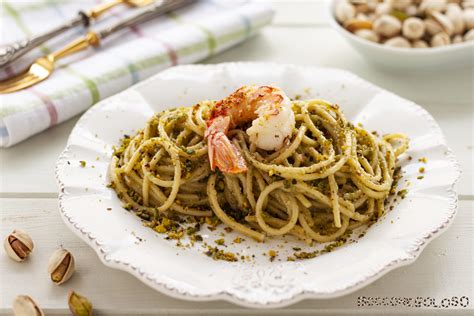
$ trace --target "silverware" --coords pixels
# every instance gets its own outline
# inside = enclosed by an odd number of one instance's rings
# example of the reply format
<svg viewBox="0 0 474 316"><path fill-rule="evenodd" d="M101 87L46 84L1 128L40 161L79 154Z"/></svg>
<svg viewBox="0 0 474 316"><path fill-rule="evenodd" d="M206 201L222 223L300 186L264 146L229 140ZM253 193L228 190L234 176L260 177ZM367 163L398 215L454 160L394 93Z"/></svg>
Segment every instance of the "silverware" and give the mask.
<svg viewBox="0 0 474 316"><path fill-rule="evenodd" d="M48 78L54 70L56 61L64 57L86 49L92 46L96 47L100 45L101 41L113 33L123 29L129 27L148 21L156 17L180 8L197 1L198 0L169 0L157 5L153 6L121 22L97 32L90 31L83 37L77 39L59 50L38 59L24 72L12 78L0 82L0 94L9 93L24 89L34 85Z"/></svg>
<svg viewBox="0 0 474 316"><path fill-rule="evenodd" d="M112 8L120 4L125 4L131 7L140 7L152 4L155 0L112 0L112 1L101 4L95 7L88 12L80 11L76 17L69 21L45 33L29 38L18 41L11 44L0 49L0 67L3 67L17 59L38 46L68 30L82 25L86 27L90 24L92 20L96 20L106 12Z"/></svg>

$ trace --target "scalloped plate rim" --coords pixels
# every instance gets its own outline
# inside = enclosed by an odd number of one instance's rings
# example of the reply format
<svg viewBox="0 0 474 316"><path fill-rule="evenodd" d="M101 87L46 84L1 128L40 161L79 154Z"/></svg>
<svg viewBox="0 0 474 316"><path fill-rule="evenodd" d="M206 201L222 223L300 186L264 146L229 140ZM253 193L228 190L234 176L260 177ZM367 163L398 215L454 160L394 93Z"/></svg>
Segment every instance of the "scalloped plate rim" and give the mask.
<svg viewBox="0 0 474 316"><path fill-rule="evenodd" d="M60 214L65 223L72 231L89 245L96 253L103 264L109 267L128 272L147 285L160 292L175 298L191 301L209 301L222 300L246 307L261 308L270 308L285 307L306 299L326 299L338 297L349 294L368 285L394 269L411 264L417 259L427 244L443 233L452 223L457 211L458 202L457 185L462 173L460 166L451 150L448 146L441 128L431 115L422 107L412 102L369 82L346 70L335 68L264 62L230 62L218 64L199 64L183 65L170 68L147 79L117 94L99 102L101 104L111 102L120 95L127 94L130 90L139 93L137 89L158 77L168 73L188 68L216 68L232 66L250 66L255 65L260 66L296 68L302 72L320 70L329 70L343 73L380 92L384 92L402 99L414 107L422 114L422 118L430 121L430 125L436 130L440 139L439 144L447 151L447 158L456 170L456 175L454 181L446 190L450 208L444 212L445 220L432 230L424 234L420 243L411 243L411 250L403 250L408 257L390 261L377 271L359 282L347 286L342 290L330 292L301 291L287 299L263 303L246 299L239 298L225 290L209 295L193 295L179 292L176 288L167 287L165 283L161 283L156 280L152 280L141 273L135 268L121 261L113 261L106 258L107 253L97 241L91 237L92 232L85 232L67 216L67 212L62 203L65 197L64 190L65 186L61 179L60 170L65 165L67 156L70 152L71 137L95 111L100 111L100 106L95 105L91 108L78 120L69 137L66 147L58 158L55 171L55 175L59 188L58 202Z"/></svg>

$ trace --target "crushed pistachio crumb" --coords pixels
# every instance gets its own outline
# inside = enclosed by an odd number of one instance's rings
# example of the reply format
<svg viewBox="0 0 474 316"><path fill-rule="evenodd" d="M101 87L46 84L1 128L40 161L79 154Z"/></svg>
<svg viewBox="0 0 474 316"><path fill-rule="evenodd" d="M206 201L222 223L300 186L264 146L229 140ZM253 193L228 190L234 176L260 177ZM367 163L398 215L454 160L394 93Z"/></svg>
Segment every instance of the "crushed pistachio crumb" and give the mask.
<svg viewBox="0 0 474 316"><path fill-rule="evenodd" d="M398 191L397 194L399 196L403 199L406 197L408 191L405 189Z"/></svg>
<svg viewBox="0 0 474 316"><path fill-rule="evenodd" d="M86 161L80 160L82 161L79 161L81 167L84 167L82 168L86 167Z"/></svg>
<svg viewBox="0 0 474 316"><path fill-rule="evenodd" d="M208 250L204 253L208 256L214 259L215 260L221 260L233 262L238 261L237 257L234 253L230 252L225 252L217 247L206 246L208 247Z"/></svg>
<svg viewBox="0 0 474 316"><path fill-rule="evenodd" d="M233 243L239 244L245 239L243 239L240 237L236 237L233 241Z"/></svg>
<svg viewBox="0 0 474 316"><path fill-rule="evenodd" d="M271 262L273 262L277 255L277 252L273 250L269 250L268 254Z"/></svg>
<svg viewBox="0 0 474 316"><path fill-rule="evenodd" d="M222 238L220 239L218 239L214 241L216 244L220 245L224 245L225 244L225 240Z"/></svg>
<svg viewBox="0 0 474 316"><path fill-rule="evenodd" d="M296 252L294 253L294 257L301 260L302 259L310 259L316 257L319 253L319 251L317 249L316 251L310 252L303 252L305 251L300 252Z"/></svg>

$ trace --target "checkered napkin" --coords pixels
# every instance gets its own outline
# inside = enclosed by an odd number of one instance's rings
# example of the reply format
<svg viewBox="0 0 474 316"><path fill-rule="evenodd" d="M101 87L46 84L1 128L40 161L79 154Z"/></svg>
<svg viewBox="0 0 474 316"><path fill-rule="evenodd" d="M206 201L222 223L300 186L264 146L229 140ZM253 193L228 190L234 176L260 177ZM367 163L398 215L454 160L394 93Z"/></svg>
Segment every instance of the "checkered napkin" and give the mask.
<svg viewBox="0 0 474 316"><path fill-rule="evenodd" d="M100 48L86 51L69 57L59 61L58 67L50 78L28 89L14 93L0 95L0 147L8 147L82 112L97 102L126 88L170 66L195 62L220 52L243 41L253 35L271 21L273 13L269 8L249 1L231 0L202 0L198 3L141 25L123 31L104 40ZM101 2L92 0L47 0L25 1L1 1L1 45L47 30L75 16L79 10L89 8ZM60 38L47 43L27 55L18 62L0 71L1 79L25 69L34 59L60 48L70 41L84 34L84 28L70 31ZM122 5L115 8L91 27L96 30L119 21L140 9L131 9Z"/></svg>

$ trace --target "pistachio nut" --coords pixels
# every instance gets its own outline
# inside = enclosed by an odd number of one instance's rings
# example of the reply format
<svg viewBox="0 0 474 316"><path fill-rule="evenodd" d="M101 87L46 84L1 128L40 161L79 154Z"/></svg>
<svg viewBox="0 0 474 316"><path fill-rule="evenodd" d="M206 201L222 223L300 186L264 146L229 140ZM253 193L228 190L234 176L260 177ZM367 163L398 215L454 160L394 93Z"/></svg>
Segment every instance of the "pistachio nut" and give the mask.
<svg viewBox="0 0 474 316"><path fill-rule="evenodd" d="M423 0L420 5L420 10L423 12L427 13L444 11L447 5L447 0Z"/></svg>
<svg viewBox="0 0 474 316"><path fill-rule="evenodd" d="M7 236L4 241L4 246L5 250L9 257L18 262L24 261L32 251L34 246L33 242L30 236L26 232L17 229L12 231L12 233Z"/></svg>
<svg viewBox="0 0 474 316"><path fill-rule="evenodd" d="M392 10L392 9L389 3L382 2L384 3L378 3L375 9L375 11L376 15L381 16L379 15L389 14Z"/></svg>
<svg viewBox="0 0 474 316"><path fill-rule="evenodd" d="M74 316L92 316L92 311L93 311L91 302L85 297L73 291L72 290L69 294L68 301L69 308L71 312Z"/></svg>
<svg viewBox="0 0 474 316"><path fill-rule="evenodd" d="M473 41L474 39L474 29L472 29L467 32L466 33L464 36L464 41Z"/></svg>
<svg viewBox="0 0 474 316"><path fill-rule="evenodd" d="M335 9L335 14L338 21L342 23L346 21L347 20L354 18L356 14L356 11L354 6L348 2L344 0L340 1L339 1Z"/></svg>
<svg viewBox="0 0 474 316"><path fill-rule="evenodd" d="M421 19L416 17L410 17L403 22L402 33L406 38L414 40L420 38L424 35L425 31L425 25Z"/></svg>
<svg viewBox="0 0 474 316"><path fill-rule="evenodd" d="M369 16L363 13L359 13L355 16L355 20L357 20L370 21L370 20Z"/></svg>
<svg viewBox="0 0 474 316"><path fill-rule="evenodd" d="M463 0L462 3L462 5L464 9L469 8L474 8L474 0Z"/></svg>
<svg viewBox="0 0 474 316"><path fill-rule="evenodd" d="M48 272L50 275L51 279L55 284L59 285L67 281L71 277L75 270L75 263L73 255L69 251L65 249L57 249L51 256L48 263Z"/></svg>
<svg viewBox="0 0 474 316"><path fill-rule="evenodd" d="M466 29L473 29L474 27L474 8L468 8L463 11L463 16Z"/></svg>
<svg viewBox="0 0 474 316"><path fill-rule="evenodd" d="M401 21L394 17L390 15L382 15L374 21L373 26L374 31L379 34L386 37L391 37L396 35L400 33L402 26L402 25Z"/></svg>
<svg viewBox="0 0 474 316"><path fill-rule="evenodd" d="M431 15L441 26L444 32L451 36L454 32L454 26L450 19L446 16L443 14L439 12L433 12Z"/></svg>
<svg viewBox="0 0 474 316"><path fill-rule="evenodd" d="M359 1L361 2L355 1L351 1L351 5L352 3L355 7L356 13L366 13L370 11L370 9L368 5L365 1Z"/></svg>
<svg viewBox="0 0 474 316"><path fill-rule="evenodd" d="M13 311L15 316L44 316L44 314L42 310L41 309L31 297L26 295L20 295L16 297L15 298L12 305L12 309Z"/></svg>
<svg viewBox="0 0 474 316"><path fill-rule="evenodd" d="M432 36L443 31L443 29L441 25L435 20L432 18L427 18L424 20L425 28L427 33Z"/></svg>
<svg viewBox="0 0 474 316"><path fill-rule="evenodd" d="M379 42L380 40L380 39L379 35L372 30L366 29L361 29L356 31L353 33L357 36L373 42Z"/></svg>
<svg viewBox="0 0 474 316"><path fill-rule="evenodd" d="M398 36L390 39L385 42L384 45L392 47L405 48L410 48L411 46L410 42L406 39L404 37Z"/></svg>
<svg viewBox="0 0 474 316"><path fill-rule="evenodd" d="M446 10L446 17L450 20L453 25L454 29L454 34L462 34L464 31L465 25L463 16L463 12L461 8L458 4L454 3L449 3Z"/></svg>
<svg viewBox="0 0 474 316"><path fill-rule="evenodd" d="M411 0L392 0L388 2L391 3L392 8L393 8L397 10L403 10L410 6L411 5L413 1Z"/></svg>
<svg viewBox="0 0 474 316"><path fill-rule="evenodd" d="M430 43L432 47L435 47L449 45L451 42L450 36L446 33L444 32L442 32L437 34L432 37Z"/></svg>
<svg viewBox="0 0 474 316"><path fill-rule="evenodd" d="M455 35L452 40L452 43L455 44L462 43L463 41L463 36L459 35Z"/></svg>
<svg viewBox="0 0 474 316"><path fill-rule="evenodd" d="M336 17L341 25L358 37L390 47L398 47L427 48L460 43L474 39L474 0L338 0L336 10ZM342 13L345 13L342 20Z"/></svg>
<svg viewBox="0 0 474 316"><path fill-rule="evenodd" d="M411 5L405 9L406 14L409 16L413 16L417 15L419 11L417 6L415 5Z"/></svg>
<svg viewBox="0 0 474 316"><path fill-rule="evenodd" d="M413 48L429 48L429 46L427 42L423 40L417 40L413 42L412 45Z"/></svg>

